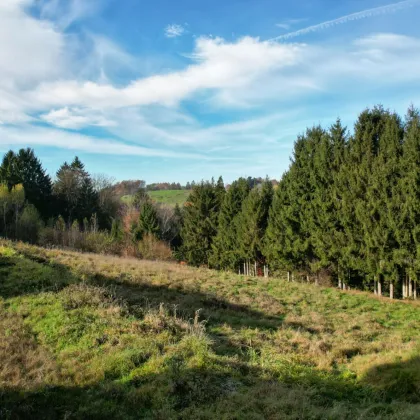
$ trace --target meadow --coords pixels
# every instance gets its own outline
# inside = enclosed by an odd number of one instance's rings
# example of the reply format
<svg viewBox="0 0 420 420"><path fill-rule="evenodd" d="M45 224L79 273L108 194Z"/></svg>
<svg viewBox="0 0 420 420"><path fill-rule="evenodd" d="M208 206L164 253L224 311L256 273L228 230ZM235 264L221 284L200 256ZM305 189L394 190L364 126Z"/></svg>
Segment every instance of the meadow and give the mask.
<svg viewBox="0 0 420 420"><path fill-rule="evenodd" d="M186 202L188 197L192 190L160 190L158 191L148 191L148 194L154 202L159 203L166 204L171 206L175 206L177 204L181 206ZM122 196L122 201L126 203L131 203L134 197L134 196L130 195Z"/></svg>
<svg viewBox="0 0 420 420"><path fill-rule="evenodd" d="M420 305L413 301L393 301L357 291L345 291L271 278L255 278L168 263L46 249L0 240L0 418L5 419L279 419L420 419Z"/></svg>

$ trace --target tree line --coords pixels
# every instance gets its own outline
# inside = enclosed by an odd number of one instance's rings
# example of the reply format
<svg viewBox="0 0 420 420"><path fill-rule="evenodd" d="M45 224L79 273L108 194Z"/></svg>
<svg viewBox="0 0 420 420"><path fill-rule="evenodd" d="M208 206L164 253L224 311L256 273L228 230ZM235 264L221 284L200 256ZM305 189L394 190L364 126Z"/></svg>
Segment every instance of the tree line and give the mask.
<svg viewBox="0 0 420 420"><path fill-rule="evenodd" d="M10 151L4 156L0 171L1 234L8 237L108 252L126 252L143 257L169 258L173 255L193 265L257 275L268 272L286 272L289 279L302 278L316 283L335 282L341 289L354 288L372 290L379 295L386 294L392 297L415 298L420 275L420 119L418 110L411 106L404 118L379 106L360 113L351 134L338 119L330 128L312 127L296 138L289 168L278 183L262 178L240 178L226 187L222 179L190 184L191 192L185 206L172 208L155 203L149 198L144 181L131 181L115 184L105 176L92 177L78 158L61 166L52 182L31 149L23 149L16 153ZM128 188L137 190L132 204L123 204L117 192Z"/></svg>
<svg viewBox="0 0 420 420"><path fill-rule="evenodd" d="M359 116L351 135L338 119L328 130L315 125L296 139L289 169L285 172L274 193L268 181L257 188L250 189L244 178L234 182L226 193L216 183L203 183L194 190L185 209L182 233L184 256L188 263L238 271L248 261L269 265L271 271L287 270L289 278L300 276L317 283L326 278L336 282L341 289L353 287L372 290L379 295L386 294L392 298L397 296L416 298L420 272L420 120L418 109L410 107L404 120L395 113L379 107L363 111Z"/></svg>

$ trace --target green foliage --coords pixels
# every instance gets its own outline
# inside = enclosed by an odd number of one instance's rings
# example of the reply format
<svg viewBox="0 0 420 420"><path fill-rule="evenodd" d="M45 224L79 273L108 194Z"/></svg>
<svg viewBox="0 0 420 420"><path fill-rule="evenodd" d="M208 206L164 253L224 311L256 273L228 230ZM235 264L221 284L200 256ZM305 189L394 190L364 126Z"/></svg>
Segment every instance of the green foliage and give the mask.
<svg viewBox="0 0 420 420"><path fill-rule="evenodd" d="M411 108L404 126L397 114L384 110L381 106L362 112L356 122L353 135L348 136L338 120L327 132L318 126L310 129L296 141L290 169L284 176L276 192L269 218L269 224L266 232L264 253L271 267L317 274L322 270L339 279L339 283L349 283L353 286L372 288L374 281L391 289L391 285L400 286L400 279L408 275L412 281L418 278L416 231L420 218L416 215L418 204L419 119L417 110Z"/></svg>
<svg viewBox="0 0 420 420"><path fill-rule="evenodd" d="M137 228L137 239L142 239L144 235L149 234L154 236L159 239L160 235L160 229L157 211L154 206L150 201L145 201L142 205L140 209L140 213L139 220Z"/></svg>
<svg viewBox="0 0 420 420"><path fill-rule="evenodd" d="M59 213L69 222L76 219L82 222L84 218L90 219L92 215L100 211L99 200L98 194L95 190L91 178L81 161L76 157L71 164L64 163L57 172L55 182L53 188L59 204Z"/></svg>
<svg viewBox="0 0 420 420"><path fill-rule="evenodd" d="M51 215L52 199L52 185L50 177L46 173L39 160L35 155L33 149L20 149L17 154L11 151L4 156L0 170L0 181L6 184L10 190L14 187L19 184L23 185L25 192L26 199L29 203L34 205L45 220Z"/></svg>
<svg viewBox="0 0 420 420"><path fill-rule="evenodd" d="M212 252L210 258L210 266L221 269L228 269L235 270L240 260L240 256L238 252L238 248L237 225L235 221L242 208L242 204L249 193L250 188L248 182L243 177L232 183L225 195L224 195L219 214L217 234L212 245Z"/></svg>
<svg viewBox="0 0 420 420"><path fill-rule="evenodd" d="M23 209L22 213L19 217L18 226L18 233L17 237L21 240L34 244L38 242L39 236L42 229L44 225L40 217L39 213L34 205L29 204Z"/></svg>
<svg viewBox="0 0 420 420"><path fill-rule="evenodd" d="M190 264L195 265L208 264L212 249L213 240L217 233L219 211L221 204L221 198L220 189L212 182L204 182L195 186L190 195L184 209L183 226L181 232L183 242L182 253Z"/></svg>
<svg viewBox="0 0 420 420"><path fill-rule="evenodd" d="M254 187L243 202L241 211L235 220L237 235L237 247L239 255L242 261L249 260L259 262L263 262L263 240L267 225L269 209L270 209L273 197L273 189L271 181L267 180L259 187Z"/></svg>

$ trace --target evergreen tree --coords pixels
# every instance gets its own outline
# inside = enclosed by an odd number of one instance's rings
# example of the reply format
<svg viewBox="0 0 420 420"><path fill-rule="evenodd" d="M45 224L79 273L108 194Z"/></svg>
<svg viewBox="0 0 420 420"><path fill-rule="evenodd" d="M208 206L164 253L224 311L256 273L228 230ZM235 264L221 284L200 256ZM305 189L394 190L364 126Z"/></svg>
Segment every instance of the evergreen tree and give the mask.
<svg viewBox="0 0 420 420"><path fill-rule="evenodd" d="M298 209L293 188L292 176L290 172L286 172L283 176L274 195L273 202L269 212L268 226L265 235L263 253L272 271L283 268L291 271L303 265L303 262L300 254L296 252L295 243L300 233L300 226Z"/></svg>
<svg viewBox="0 0 420 420"><path fill-rule="evenodd" d="M249 260L247 261L263 263L263 240L268 221L268 215L271 205L273 197L273 188L271 182L267 180L263 183L262 188L254 187L243 202L241 211L235 221L237 232L238 249L239 255L242 261Z"/></svg>
<svg viewBox="0 0 420 420"><path fill-rule="evenodd" d="M98 214L100 210L98 193L95 190L90 176L77 156L70 165L65 162L57 171L56 180L54 184L54 192L58 200L59 206L59 212L70 222L76 219L81 223L86 218L90 219L93 214Z"/></svg>
<svg viewBox="0 0 420 420"><path fill-rule="evenodd" d="M398 244L398 248L394 251L395 259L402 269L400 273L401 283L403 283L403 290L405 296L409 295L405 289L406 278L419 282L420 262L420 150L420 115L418 110L411 106L407 113L404 132L403 153L400 164L402 175L400 178L397 192L394 196L394 206L396 213L394 220L395 234Z"/></svg>
<svg viewBox="0 0 420 420"><path fill-rule="evenodd" d="M161 237L160 236L160 232L159 221L157 213L155 208L150 201L143 202L140 212L139 221L137 231L137 239L142 239L145 234L150 234L157 238Z"/></svg>
<svg viewBox="0 0 420 420"><path fill-rule="evenodd" d="M310 204L312 213L310 217L311 231L311 240L316 258L312 268L315 272L323 268L337 275L339 271L341 250L346 241L340 219L341 203L341 189L339 183L339 174L345 159L345 154L347 138L346 130L338 119L327 132L320 133L319 142L314 154L313 183L313 198Z"/></svg>
<svg viewBox="0 0 420 420"><path fill-rule="evenodd" d="M246 179L240 178L232 184L225 195L222 203L218 220L218 230L212 246L212 251L210 259L210 266L221 269L236 269L240 259L238 251L237 230L235 219L241 210L243 201L249 193L249 185Z"/></svg>
<svg viewBox="0 0 420 420"><path fill-rule="evenodd" d="M2 164L0 168L0 180L8 185L10 191L16 184L22 184L24 188L26 200L37 208L45 220L52 215L52 185L51 180L43 168L41 163L34 153L32 149L20 149L17 154L11 151L4 156Z"/></svg>
<svg viewBox="0 0 420 420"><path fill-rule="evenodd" d="M195 185L188 199L184 209L184 220L181 235L183 242L182 253L189 264L195 265L208 264L212 248L212 244L217 232L218 220L220 205L219 197L215 187L214 182L201 182L201 184Z"/></svg>

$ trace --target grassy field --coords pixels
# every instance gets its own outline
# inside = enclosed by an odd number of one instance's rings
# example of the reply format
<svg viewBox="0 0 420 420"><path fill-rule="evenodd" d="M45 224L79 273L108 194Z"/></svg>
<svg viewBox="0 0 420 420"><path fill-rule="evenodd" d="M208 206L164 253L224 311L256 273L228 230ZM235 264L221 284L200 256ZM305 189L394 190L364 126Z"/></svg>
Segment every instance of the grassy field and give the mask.
<svg viewBox="0 0 420 420"><path fill-rule="evenodd" d="M165 191L149 191L148 193L151 198L155 201L159 203L167 204L171 206L175 206L177 204L181 206L185 203L191 191L189 190L169 190ZM122 197L122 200L127 203L131 202L134 196L127 195Z"/></svg>
<svg viewBox="0 0 420 420"><path fill-rule="evenodd" d="M383 419L420 419L420 306L414 302L393 302L360 292L347 292L273 279L252 278L165 263L43 249L0 241L0 419L7 419Z"/></svg>

